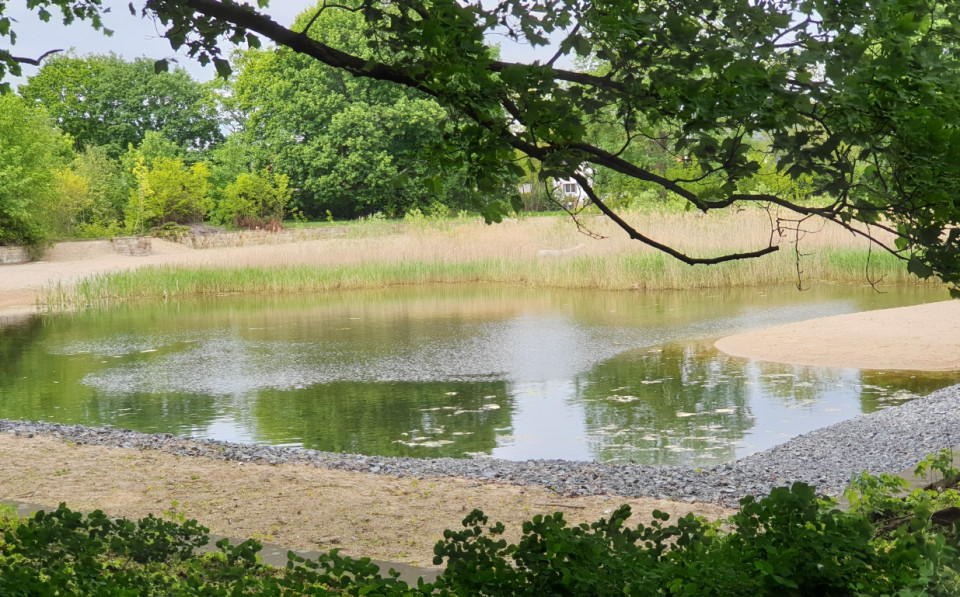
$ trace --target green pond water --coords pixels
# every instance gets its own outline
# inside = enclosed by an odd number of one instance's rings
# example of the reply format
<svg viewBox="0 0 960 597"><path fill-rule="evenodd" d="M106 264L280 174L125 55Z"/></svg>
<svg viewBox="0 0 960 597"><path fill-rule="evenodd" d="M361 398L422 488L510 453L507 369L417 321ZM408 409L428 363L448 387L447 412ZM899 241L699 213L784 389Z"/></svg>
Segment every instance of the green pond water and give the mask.
<svg viewBox="0 0 960 597"><path fill-rule="evenodd" d="M701 465L731 460L820 427L895 404L960 381L960 376L818 368L770 364L729 357L713 349L713 340L733 332L822 316L946 299L945 292L897 287L880 294L871 289L821 285L802 293L790 288L661 293L575 291L493 287L452 286L269 297L234 297L122 307L110 310L0 322L0 418L52 421L377 455L589 459L610 462Z"/></svg>

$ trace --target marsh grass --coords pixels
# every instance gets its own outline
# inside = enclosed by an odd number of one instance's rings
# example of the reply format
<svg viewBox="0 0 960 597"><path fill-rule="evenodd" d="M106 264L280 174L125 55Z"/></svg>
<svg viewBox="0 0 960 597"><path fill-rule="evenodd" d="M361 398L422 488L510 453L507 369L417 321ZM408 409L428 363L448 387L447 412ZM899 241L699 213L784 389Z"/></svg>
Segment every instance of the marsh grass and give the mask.
<svg viewBox="0 0 960 597"><path fill-rule="evenodd" d="M381 222L359 222L343 237L284 244L189 252L179 263L99 275L82 280L71 288L49 288L40 302L52 310L84 306L103 306L119 300L241 293L286 293L385 287L399 285L485 282L539 287L656 290L829 282L864 284L879 280L886 284L920 283L898 259L876 250L870 252L867 242L836 226L825 226L813 233L802 234L797 248L795 235L775 238L782 250L762 258L710 266L690 266L631 240L604 218L586 216L580 222L600 239L583 236L569 218L525 218L491 226L469 219L414 221L401 228ZM766 212L750 210L707 218L689 214L632 214L632 221L640 229L691 254L705 256L763 247L772 234ZM559 255L537 256L542 251L568 251Z"/></svg>

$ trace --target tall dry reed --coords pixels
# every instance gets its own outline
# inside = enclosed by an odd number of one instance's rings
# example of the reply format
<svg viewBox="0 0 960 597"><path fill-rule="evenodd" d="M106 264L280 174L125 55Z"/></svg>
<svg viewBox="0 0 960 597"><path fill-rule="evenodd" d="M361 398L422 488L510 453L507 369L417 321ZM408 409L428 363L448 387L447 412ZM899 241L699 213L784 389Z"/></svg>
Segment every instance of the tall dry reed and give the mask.
<svg viewBox="0 0 960 597"><path fill-rule="evenodd" d="M918 283L898 259L878 251L870 253L868 242L834 225L823 226L814 232L773 236L782 250L762 258L707 266L690 266L630 239L605 217L587 216L580 222L593 236L584 235L569 218L526 218L490 226L471 220L412 223L399 232L396 226L356 225L350 233L342 237L285 244L183 251L166 256L165 265L94 276L77 283L72 290L51 289L43 300L50 308L68 308L75 305L100 305L125 299L247 292L274 293L381 287L406 284L484 282L548 287L657 290L826 281L860 283L878 279L891 284ZM649 235L698 257L761 248L771 239L771 223L765 211L747 210L707 217L694 214L651 214L631 216L632 223Z"/></svg>

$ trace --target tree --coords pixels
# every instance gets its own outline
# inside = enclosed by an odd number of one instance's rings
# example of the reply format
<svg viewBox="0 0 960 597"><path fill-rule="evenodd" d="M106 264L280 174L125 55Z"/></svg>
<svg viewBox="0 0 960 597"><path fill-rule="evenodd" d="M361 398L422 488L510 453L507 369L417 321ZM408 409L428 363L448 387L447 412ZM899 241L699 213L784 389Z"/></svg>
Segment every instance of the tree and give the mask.
<svg viewBox="0 0 960 597"><path fill-rule="evenodd" d="M35 246L42 245L49 236L49 217L58 182L57 172L69 159L69 141L57 131L44 111L30 107L21 98L3 94L0 98L0 245L20 245Z"/></svg>
<svg viewBox="0 0 960 597"><path fill-rule="evenodd" d="M442 142L447 113L437 102L422 93L386 82L356 78L302 55L283 50L249 51L238 61L238 75L233 87L233 100L246 116L243 137L245 144L255 149L258 164L289 175L296 192L296 203L312 216L329 212L342 218L379 212L398 216L411 209L428 207L434 203L456 203L458 189L464 189L454 170L440 176L440 185L426 179L436 174L429 161L430 152ZM341 49L366 54L362 14L332 10L315 19L309 32L313 38ZM294 26L303 28L315 11L307 11Z"/></svg>
<svg viewBox="0 0 960 597"><path fill-rule="evenodd" d="M105 147L112 157L117 157L131 144L139 147L148 132L155 130L185 150L203 150L222 139L213 97L183 69L155 73L154 61L143 58L128 62L114 55L94 55L83 57L60 55L48 60L19 92L23 97L44 107L57 122L62 131L69 133L74 138L78 151L90 146Z"/></svg>
<svg viewBox="0 0 960 597"><path fill-rule="evenodd" d="M223 199L217 207L217 217L224 222L229 222L239 227L248 228L278 229L282 227L283 217L292 194L287 176L274 174L267 170L256 173L242 173L223 190Z"/></svg>
<svg viewBox="0 0 960 597"><path fill-rule="evenodd" d="M137 185L131 190L126 212L127 228L139 233L153 226L160 226L166 223L185 224L202 222L205 215L213 206L209 196L209 168L203 161L188 167L178 158L160 157L148 162L141 153L135 152L133 173Z"/></svg>
<svg viewBox="0 0 960 597"><path fill-rule="evenodd" d="M252 7L225 0L145 0L142 11L161 20L171 44L228 72L219 45L222 39L259 45L259 36L354 76L392 82L433 97L458 119L445 157L465 163L477 188L491 187L504 173L523 174L513 160L515 149L540 162L544 177L575 177L595 205L633 238L693 265L756 257L778 250L777 235L754 251L716 256L688 256L625 222L577 171L583 164L650 182L704 213L745 203L766 206L775 214L774 227L802 226L809 217L835 221L901 258L920 276L938 275L960 294L960 162L954 158L960 153L960 4L946 0L701 0L503 1L493 4L431 0L363 0L359 5L325 4L315 12L346 11L362 14L369 59L274 23ZM671 154L690 161L693 172L677 177L661 175L627 159L621 148L592 143L585 136L591 124L612 110L628 144L659 136ZM795 179L805 175L815 182L811 202L772 192L744 192L742 183L760 171L755 142L765 144L779 171ZM552 59L527 65L500 61L486 41L494 33L536 46L549 45L551 35L559 39ZM559 67L572 56L595 59L609 67L604 75ZM70 0L38 0L38 7L71 6ZM502 216L494 207L485 214L492 220ZM99 6L99 0L87 0L82 7Z"/></svg>
<svg viewBox="0 0 960 597"><path fill-rule="evenodd" d="M78 153L70 167L70 171L82 179L87 192L87 199L81 202L87 207L79 215L82 234L103 235L122 221L129 190L123 176L119 162L111 158L104 147L89 146L82 152Z"/></svg>

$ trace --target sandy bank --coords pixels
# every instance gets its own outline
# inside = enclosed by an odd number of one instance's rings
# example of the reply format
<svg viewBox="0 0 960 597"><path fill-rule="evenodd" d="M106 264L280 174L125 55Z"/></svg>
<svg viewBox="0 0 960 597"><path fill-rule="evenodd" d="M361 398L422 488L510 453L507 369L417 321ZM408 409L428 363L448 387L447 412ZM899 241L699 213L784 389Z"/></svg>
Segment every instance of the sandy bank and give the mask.
<svg viewBox="0 0 960 597"><path fill-rule="evenodd" d="M562 511L570 523L591 522L607 516L622 503L630 504L634 514L631 523L649 522L655 509L669 513L673 519L691 512L711 518L727 517L733 511L719 505L612 496L564 497L544 488L452 478L408 478L341 471L295 464L274 465L221 461L199 457L181 456L155 450L81 445L45 436L26 437L0 432L0 499L15 499L55 508L60 501L81 512L101 509L110 515L137 518L164 512L181 513L218 533L240 538L251 537L296 549L315 550L341 549L345 555L403 562L420 566L432 566L432 549L446 529L461 529L460 522L473 508L480 508L494 520L507 524L507 539L518 540L521 523L536 515Z"/></svg>
<svg viewBox="0 0 960 597"><path fill-rule="evenodd" d="M879 310L822 318L737 334L718 340L716 347L727 354L752 359L803 365L882 370L946 371L960 370L960 299L914 306Z"/></svg>

